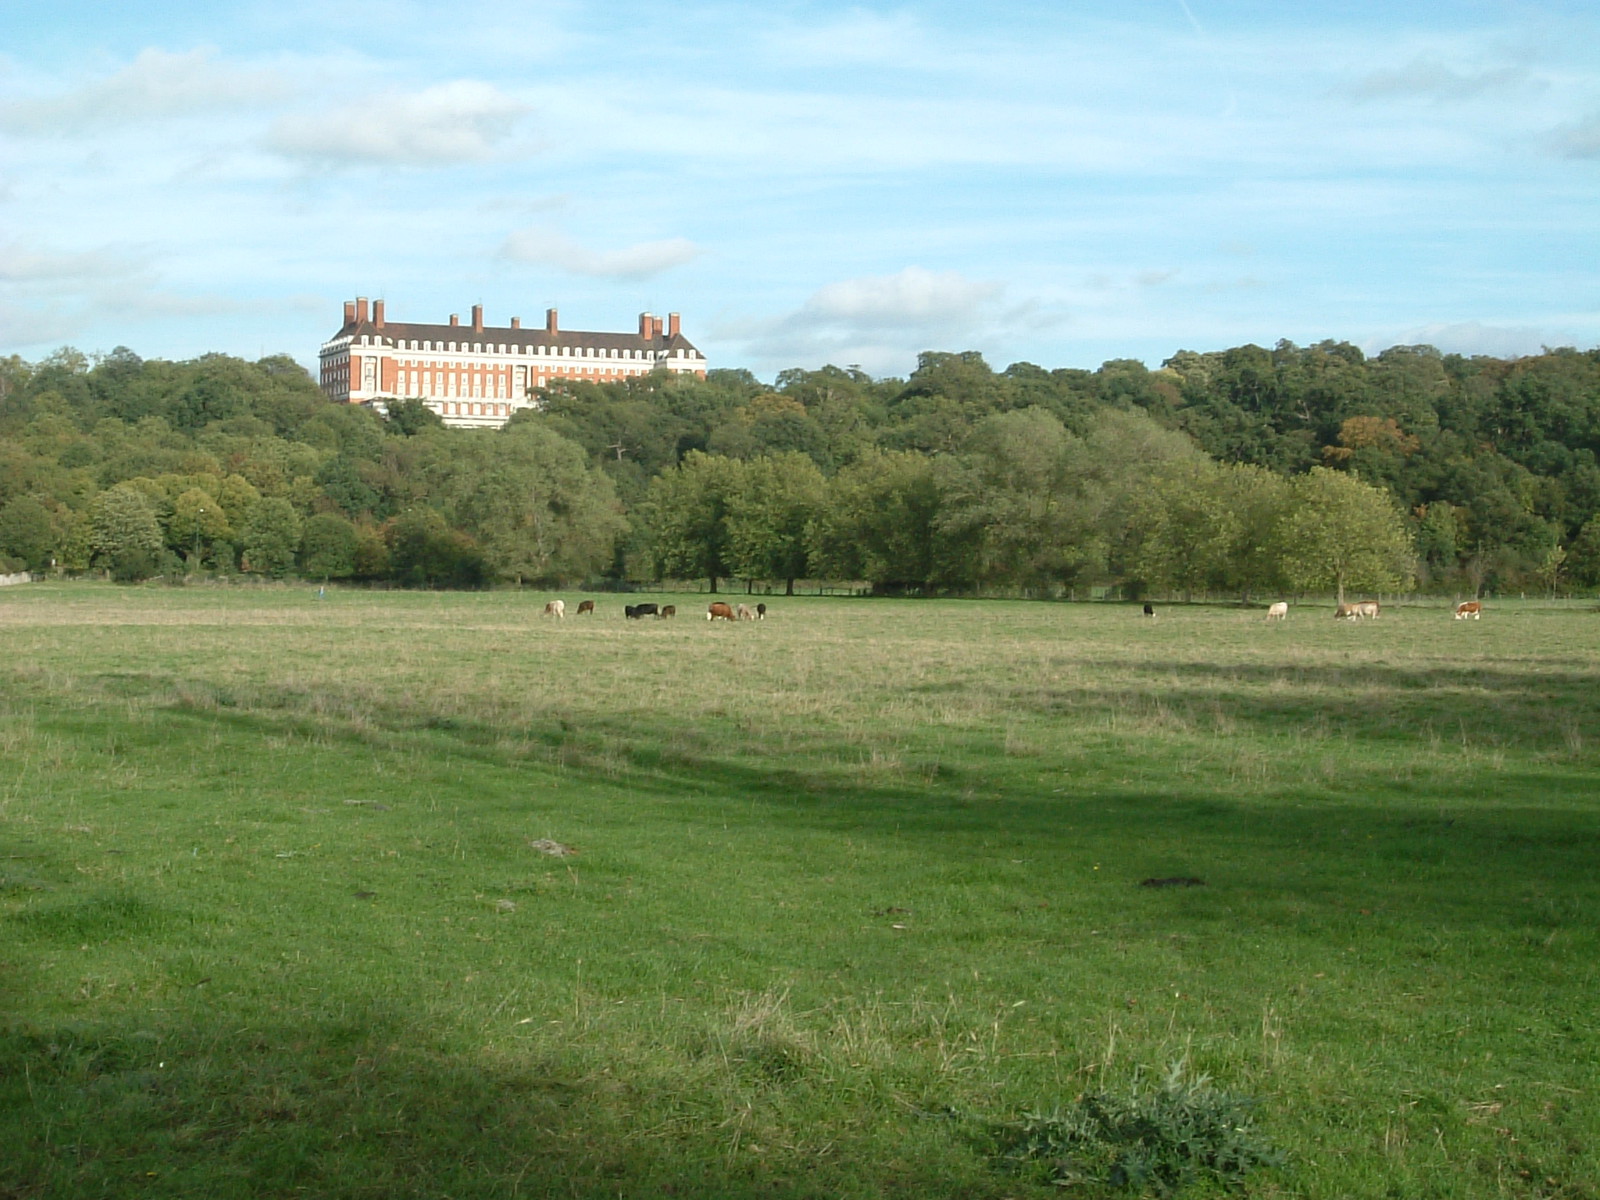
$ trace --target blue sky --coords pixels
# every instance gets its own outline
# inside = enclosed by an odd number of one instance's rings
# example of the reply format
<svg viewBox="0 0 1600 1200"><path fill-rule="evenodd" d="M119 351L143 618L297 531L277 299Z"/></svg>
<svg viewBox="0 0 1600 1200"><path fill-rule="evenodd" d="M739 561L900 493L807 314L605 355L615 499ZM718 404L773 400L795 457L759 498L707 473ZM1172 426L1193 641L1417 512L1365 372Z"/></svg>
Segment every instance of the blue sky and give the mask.
<svg viewBox="0 0 1600 1200"><path fill-rule="evenodd" d="M1592 0L1288 3L1278 0L1058 0L1057 4L583 3L240 0L230 3L61 0L0 11L0 352L36 359L67 343L92 353L127 345L147 357L288 353L310 366L350 297L385 297L391 319L437 322L481 302L492 325L558 308L568 329L633 329L639 311L682 312L684 333L718 365L761 375L830 362L904 376L924 349L979 350L992 362L1092 368L1113 357L1158 363L1178 350L1341 338L1372 352L1400 342L1505 356L1600 341L1600 9Z"/></svg>

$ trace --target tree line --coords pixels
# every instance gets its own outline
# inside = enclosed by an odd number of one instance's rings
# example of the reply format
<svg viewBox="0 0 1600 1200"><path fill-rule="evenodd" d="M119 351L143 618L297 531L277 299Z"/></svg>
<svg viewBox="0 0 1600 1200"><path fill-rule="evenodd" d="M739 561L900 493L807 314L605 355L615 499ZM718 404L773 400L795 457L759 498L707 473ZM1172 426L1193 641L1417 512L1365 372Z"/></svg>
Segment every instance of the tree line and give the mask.
<svg viewBox="0 0 1600 1200"><path fill-rule="evenodd" d="M1600 351L1555 350L1519 360L1444 355L1428 347L1397 347L1371 358L1349 344L1279 345L1178 353L1157 369L1118 359L1092 371L1017 364L996 372L976 353L925 353L907 379L879 379L838 367L783 372L771 386L740 370L712 371L705 380L657 375L613 383L560 382L501 430L446 430L418 399L393 404L387 416L330 402L290 358L145 360L124 347L94 359L67 348L37 363L0 359L0 568L97 571L130 580L203 571L450 587L696 578L789 585L800 579L861 580L884 592L949 593L999 589L1040 596L1116 584L1132 595L1423 589L1456 592L1600 586Z"/></svg>

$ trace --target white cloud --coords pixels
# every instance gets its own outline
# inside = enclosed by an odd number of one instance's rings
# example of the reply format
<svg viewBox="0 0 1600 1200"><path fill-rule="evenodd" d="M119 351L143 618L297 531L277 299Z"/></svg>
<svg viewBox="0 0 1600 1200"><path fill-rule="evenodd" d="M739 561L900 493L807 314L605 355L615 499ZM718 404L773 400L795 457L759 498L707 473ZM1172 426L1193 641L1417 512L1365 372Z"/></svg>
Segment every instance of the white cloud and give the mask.
<svg viewBox="0 0 1600 1200"><path fill-rule="evenodd" d="M1357 100L1372 100L1393 98L1415 98L1439 103L1469 100L1485 95L1517 90L1533 83L1533 77L1525 67L1515 66L1457 69L1432 56L1421 56L1400 67L1377 70L1367 74L1347 90Z"/></svg>
<svg viewBox="0 0 1600 1200"><path fill-rule="evenodd" d="M1571 339L1551 338L1550 331L1526 326L1502 326L1473 321L1436 323L1415 327L1391 336L1382 336L1369 340L1362 350L1373 355L1393 345L1430 345L1445 353L1511 358L1539 354L1545 345L1567 344Z"/></svg>
<svg viewBox="0 0 1600 1200"><path fill-rule="evenodd" d="M842 324L859 329L907 328L916 329L939 328L972 320L980 306L999 295L1000 285L968 279L954 271L934 272L912 265L893 275L857 278L826 285L813 294L795 317L796 321Z"/></svg>
<svg viewBox="0 0 1600 1200"><path fill-rule="evenodd" d="M381 164L416 166L439 166L488 160L530 108L494 86L477 80L458 80L410 94L393 93L363 96L338 109L315 114L280 118L268 133L267 147L285 156L330 167Z"/></svg>
<svg viewBox="0 0 1600 1200"><path fill-rule="evenodd" d="M8 101L0 105L0 128L19 134L47 135L83 131L153 119L205 115L217 109L243 107L278 100L288 91L285 82L276 74L217 61L214 50L203 48L177 54L147 47L126 68L102 80L55 96Z"/></svg>
<svg viewBox="0 0 1600 1200"><path fill-rule="evenodd" d="M994 327L1006 317L993 311L1004 289L999 284L971 279L953 271L935 272L914 265L891 275L862 277L828 284L814 292L798 310L764 321L731 323L713 332L716 337L743 343L749 353L764 364L780 366L835 364L857 365L874 374L904 373L913 367L917 354L928 349L970 348L993 340Z"/></svg>
<svg viewBox="0 0 1600 1200"><path fill-rule="evenodd" d="M111 277L127 276L137 270L138 266L126 258L109 251L101 250L85 252L56 252L29 248L18 241L0 247L0 283L55 283L77 281L96 281Z"/></svg>
<svg viewBox="0 0 1600 1200"><path fill-rule="evenodd" d="M619 250L599 252L590 250L560 232L532 227L509 235L501 249L502 256L518 262L552 266L576 275L617 279L645 279L692 260L702 253L702 249L690 240L681 237L640 243Z"/></svg>
<svg viewBox="0 0 1600 1200"><path fill-rule="evenodd" d="M1600 111L1558 131L1555 136L1555 147L1563 157L1578 159L1600 158Z"/></svg>

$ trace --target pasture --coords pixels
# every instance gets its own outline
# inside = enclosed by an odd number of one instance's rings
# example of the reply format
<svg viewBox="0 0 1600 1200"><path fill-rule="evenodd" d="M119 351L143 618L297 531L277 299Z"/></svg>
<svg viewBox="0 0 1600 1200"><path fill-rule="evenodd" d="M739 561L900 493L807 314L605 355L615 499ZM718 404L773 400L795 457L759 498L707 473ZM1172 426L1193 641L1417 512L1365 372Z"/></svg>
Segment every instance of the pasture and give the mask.
<svg viewBox="0 0 1600 1200"><path fill-rule="evenodd" d="M1131 606L774 598L765 622L706 622L704 596L674 596L676 620L624 621L620 596L599 598L595 616L542 618L545 595L327 592L309 588L139 588L53 582L0 591L0 1196L647 1197L1012 1197L1103 1194L1056 1187L995 1157L994 1126L1183 1064L1257 1103L1256 1121L1287 1161L1244 1177L1249 1196L1600 1197L1600 612L1500 602L1462 623L1448 606L1386 606L1380 621L1333 621L1331 606L1293 606L1284 622L1225 607ZM1144 879L1202 879L1198 886L1140 887Z"/></svg>

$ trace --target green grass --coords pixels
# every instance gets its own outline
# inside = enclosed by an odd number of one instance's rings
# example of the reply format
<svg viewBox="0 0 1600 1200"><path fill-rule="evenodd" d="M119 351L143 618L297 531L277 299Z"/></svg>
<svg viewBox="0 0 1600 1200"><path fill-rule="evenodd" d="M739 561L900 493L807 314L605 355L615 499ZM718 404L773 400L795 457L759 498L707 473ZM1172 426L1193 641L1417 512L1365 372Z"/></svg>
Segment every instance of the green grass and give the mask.
<svg viewBox="0 0 1600 1200"><path fill-rule="evenodd" d="M594 618L541 619L542 596L405 594L44 584L0 591L0 1196L800 1196L1015 1197L1063 1194L1004 1165L992 1129L1187 1064L1230 1094L1254 1097L1257 1128L1287 1159L1246 1181L1257 1196L1599 1197L1600 614L1538 605L1492 604L1481 622L1453 622L1444 606L1388 609L1377 623L1333 622L1330 608L1297 607L1282 626L1230 608L1164 606L1155 623L1119 606L778 598L762 624L707 624L703 597L675 596L677 621L623 622L617 597ZM1140 888L1143 878L1201 877L1205 887ZM541 838L577 848L568 858L541 853Z"/></svg>

